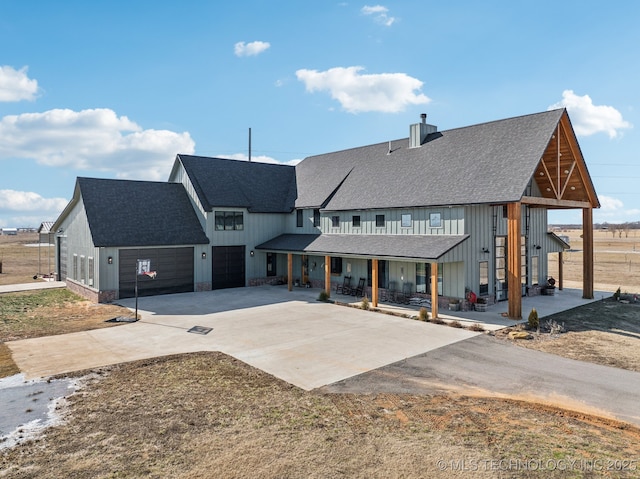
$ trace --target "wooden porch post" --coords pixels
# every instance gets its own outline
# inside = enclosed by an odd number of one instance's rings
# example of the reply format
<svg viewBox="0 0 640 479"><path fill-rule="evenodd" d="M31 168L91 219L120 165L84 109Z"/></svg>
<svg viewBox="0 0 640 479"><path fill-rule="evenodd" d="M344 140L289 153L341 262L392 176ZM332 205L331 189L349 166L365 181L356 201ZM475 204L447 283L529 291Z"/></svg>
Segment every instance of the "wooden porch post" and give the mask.
<svg viewBox="0 0 640 479"><path fill-rule="evenodd" d="M325 256L325 291L327 295L327 297L330 297L331 289L331 256L326 255L328 256Z"/></svg>
<svg viewBox="0 0 640 479"><path fill-rule="evenodd" d="M438 290L438 262L433 262L435 263L431 263L431 312L432 318L438 318L438 299L439 295Z"/></svg>
<svg viewBox="0 0 640 479"><path fill-rule="evenodd" d="M558 276L559 274L558 283L558 290L563 290L563 252L558 252Z"/></svg>
<svg viewBox="0 0 640 479"><path fill-rule="evenodd" d="M372 307L376 308L378 305L378 259L373 257L372 262Z"/></svg>
<svg viewBox="0 0 640 479"><path fill-rule="evenodd" d="M588 299L593 299L594 295L594 264L593 231L593 223L592 208L584 208L583 211L583 298Z"/></svg>
<svg viewBox="0 0 640 479"><path fill-rule="evenodd" d="M508 228L507 247L507 270L508 292L508 317L512 319L522 319L522 313L521 269L521 202L507 204L507 224Z"/></svg>
<svg viewBox="0 0 640 479"><path fill-rule="evenodd" d="M288 290L292 292L293 281L292 277L293 273L293 258L292 260L293 254L288 252L287 257L288 265L287 263L288 271L288 280L287 278L288 284Z"/></svg>

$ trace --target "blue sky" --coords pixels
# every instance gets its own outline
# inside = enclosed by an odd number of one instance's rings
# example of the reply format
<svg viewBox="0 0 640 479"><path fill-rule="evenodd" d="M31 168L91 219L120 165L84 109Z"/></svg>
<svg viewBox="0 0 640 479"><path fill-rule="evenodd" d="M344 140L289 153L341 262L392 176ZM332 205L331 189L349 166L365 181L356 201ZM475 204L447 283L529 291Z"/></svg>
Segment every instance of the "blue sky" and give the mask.
<svg viewBox="0 0 640 479"><path fill-rule="evenodd" d="M451 1L411 0L390 2L274 1L91 1L3 0L0 4L0 172L0 227L38 226L42 221L54 220L72 196L76 176L157 180L166 181L176 153L247 159L248 128L252 129L252 159L293 164L307 156L407 137L410 123L418 122L421 112L428 113L428 121L443 130L566 106L603 207L593 213L595 222L619 223L640 220L640 134L640 28L640 2L550 1ZM581 222L580 210L550 213L550 222Z"/></svg>

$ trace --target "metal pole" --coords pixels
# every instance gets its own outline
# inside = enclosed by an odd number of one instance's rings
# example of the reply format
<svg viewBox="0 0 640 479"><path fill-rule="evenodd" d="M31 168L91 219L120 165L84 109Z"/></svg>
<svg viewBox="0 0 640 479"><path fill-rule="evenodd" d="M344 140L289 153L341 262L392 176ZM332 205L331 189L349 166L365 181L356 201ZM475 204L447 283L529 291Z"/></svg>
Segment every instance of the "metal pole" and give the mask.
<svg viewBox="0 0 640 479"><path fill-rule="evenodd" d="M135 277L135 321L137 321L138 317L138 262L136 262Z"/></svg>
<svg viewBox="0 0 640 479"><path fill-rule="evenodd" d="M251 162L252 153L251 148L251 128L249 128L249 133L248 138L249 142L248 147L248 161Z"/></svg>

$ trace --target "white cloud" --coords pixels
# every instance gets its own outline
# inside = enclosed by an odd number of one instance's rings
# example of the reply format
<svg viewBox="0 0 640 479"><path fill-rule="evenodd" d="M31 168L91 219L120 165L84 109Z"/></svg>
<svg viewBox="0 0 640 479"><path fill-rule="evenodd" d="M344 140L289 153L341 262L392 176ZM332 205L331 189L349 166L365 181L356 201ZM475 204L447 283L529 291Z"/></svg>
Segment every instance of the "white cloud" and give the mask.
<svg viewBox="0 0 640 479"><path fill-rule="evenodd" d="M246 56L255 56L261 53L270 48L271 44L267 42L257 41L248 43L242 42L237 42L234 47L234 51L235 55L239 57Z"/></svg>
<svg viewBox="0 0 640 479"><path fill-rule="evenodd" d="M35 159L39 164L54 167L70 167L83 170L90 169L115 172L117 177L156 180L167 179L175 155L179 153L193 154L195 145L188 132L178 133L166 130L143 129L125 116L118 117L111 109L99 109L83 110L78 112L66 109L57 109L44 112L5 116L0 121L0 159L17 158Z"/></svg>
<svg viewBox="0 0 640 479"><path fill-rule="evenodd" d="M0 226L7 227L11 226L16 227L36 227L43 221L52 221L56 219L68 203L68 199L62 198L45 198L37 193L5 189L0 191L0 213L3 213L0 219Z"/></svg>
<svg viewBox="0 0 640 479"><path fill-rule="evenodd" d="M407 105L425 104L431 101L427 96L418 92L424 83L419 80L402 73L363 74L359 73L365 68L358 66L346 67L348 68L338 67L320 72L316 70L301 69L296 72L297 79L305 83L307 92L324 91L329 91L332 98L338 101L346 111L353 113L374 111L383 112L398 112L404 110Z"/></svg>
<svg viewBox="0 0 640 479"><path fill-rule="evenodd" d="M640 215L640 209L626 209L623 202L619 199L603 195L599 195L598 198L602 207L594 211L594 221L600 223L605 222L613 224L621 224L627 222L636 221Z"/></svg>
<svg viewBox="0 0 640 479"><path fill-rule="evenodd" d="M398 20L396 18L388 15L388 8L380 5L371 6L365 5L361 10L361 14L368 16L372 16L376 22L387 27L390 26Z"/></svg>
<svg viewBox="0 0 640 479"><path fill-rule="evenodd" d="M577 135L586 136L601 132L607 133L610 138L614 138L621 134L619 130L633 127L630 123L624 120L621 113L612 106L600 105L594 105L589 95L579 96L575 94L572 90L565 90L562 95L563 100L550 106L549 110L565 107L568 111L570 115L574 129Z"/></svg>
<svg viewBox="0 0 640 479"><path fill-rule="evenodd" d="M256 162L274 164L286 165L290 166L294 166L299 163L302 159L296 159L285 162L279 161L271 157L264 155L252 155L251 160L252 162ZM215 157L220 158L233 159L235 160L248 161L248 155L243 153L236 153L229 155L218 155Z"/></svg>
<svg viewBox="0 0 640 479"><path fill-rule="evenodd" d="M27 73L27 66L19 70L16 70L10 66L0 66L0 102L15 102L23 100L34 100L38 91L38 85L37 80L28 78Z"/></svg>
<svg viewBox="0 0 640 479"><path fill-rule="evenodd" d="M601 208L600 210L604 213L617 212L622 209L623 209L624 205L622 201L618 199L602 195L601 194L598 198L600 202Z"/></svg>

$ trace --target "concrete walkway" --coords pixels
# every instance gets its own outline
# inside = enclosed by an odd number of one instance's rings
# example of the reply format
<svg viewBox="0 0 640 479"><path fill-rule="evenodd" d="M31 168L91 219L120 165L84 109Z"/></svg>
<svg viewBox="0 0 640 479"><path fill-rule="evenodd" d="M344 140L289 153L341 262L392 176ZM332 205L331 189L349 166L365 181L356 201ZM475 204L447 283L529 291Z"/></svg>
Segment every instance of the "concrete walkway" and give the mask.
<svg viewBox="0 0 640 479"><path fill-rule="evenodd" d="M0 285L0 294L4 293L17 292L37 290L41 289L62 288L66 287L66 283L62 281L37 281L35 279L33 283L16 284L6 285Z"/></svg>
<svg viewBox="0 0 640 479"><path fill-rule="evenodd" d="M197 351L221 351L299 387L309 390L472 337L478 333L325 303L316 301L318 290L297 289L290 293L283 287L266 286L138 298L141 321L112 328L17 341L7 343L15 362L27 378L41 377L139 359ZM212 329L206 335L188 331L195 327ZM134 299L120 301L129 308L134 308Z"/></svg>
<svg viewBox="0 0 640 479"><path fill-rule="evenodd" d="M467 311L450 311L446 308L439 308L439 318L448 321L457 320L466 327L476 324L481 326L488 331L495 331L527 320L531 310L535 308L540 318L571 309L612 296L613 292L595 291L593 299L582 299L582 289L563 289L562 291L557 290L553 296L540 296L522 297L522 320L513 320L506 317L508 302L501 302L488 306L487 312ZM378 309L396 314L402 314L417 315L421 306L416 306L387 302L380 302ZM360 302L351 297L338 294L334 294L332 299L339 301L355 304Z"/></svg>

